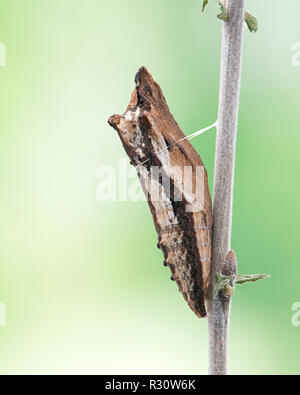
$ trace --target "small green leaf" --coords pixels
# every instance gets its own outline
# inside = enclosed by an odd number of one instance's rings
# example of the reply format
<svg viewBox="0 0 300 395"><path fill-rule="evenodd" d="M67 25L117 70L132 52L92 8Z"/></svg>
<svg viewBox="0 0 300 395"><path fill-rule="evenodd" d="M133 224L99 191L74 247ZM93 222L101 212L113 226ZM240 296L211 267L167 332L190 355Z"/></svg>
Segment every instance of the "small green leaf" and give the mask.
<svg viewBox="0 0 300 395"><path fill-rule="evenodd" d="M258 30L258 22L257 18L253 16L253 15L248 12L245 12L245 21L251 33L252 32L257 32Z"/></svg>
<svg viewBox="0 0 300 395"><path fill-rule="evenodd" d="M220 291L224 291L224 293L228 295L229 295L231 291L233 294L233 287L231 287L230 283L233 279L235 283L235 284L242 285L249 282L255 282L261 280L265 278L269 278L272 276L259 274L247 275L237 275L225 276L220 273L216 275L216 280L214 290L214 298Z"/></svg>
<svg viewBox="0 0 300 395"><path fill-rule="evenodd" d="M244 284L248 282L255 282L261 280L265 278L270 278L270 276L268 275L256 274L252 274L254 275L237 275L235 280L236 284L240 284L240 285Z"/></svg>
<svg viewBox="0 0 300 395"><path fill-rule="evenodd" d="M221 13L216 16L221 20L225 21L225 23L228 19L228 15L227 10L223 3L220 1L218 1L220 7Z"/></svg>
<svg viewBox="0 0 300 395"><path fill-rule="evenodd" d="M202 14L204 12L205 8L208 3L208 0L203 0L202 9Z"/></svg>
<svg viewBox="0 0 300 395"><path fill-rule="evenodd" d="M219 273L216 276L216 280L214 290L214 295L215 297L218 293L220 291L225 287L234 276L225 276Z"/></svg>

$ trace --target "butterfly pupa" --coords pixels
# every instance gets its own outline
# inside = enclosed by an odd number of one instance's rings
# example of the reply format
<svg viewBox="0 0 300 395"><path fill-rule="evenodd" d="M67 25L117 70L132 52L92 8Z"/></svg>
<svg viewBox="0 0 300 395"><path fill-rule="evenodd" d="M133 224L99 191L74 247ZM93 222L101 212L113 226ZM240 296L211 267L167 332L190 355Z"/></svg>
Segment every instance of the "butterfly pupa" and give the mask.
<svg viewBox="0 0 300 395"><path fill-rule="evenodd" d="M118 133L130 161L136 168L151 211L158 236L158 247L162 250L164 257L164 264L170 268L172 276L184 298L194 313L199 317L206 317L206 307L205 303L211 267L211 248L212 206L207 177L207 173L200 157L183 133L171 114L160 87L154 80L146 68L142 67L138 72L135 79L136 86L134 90L128 107L124 114L111 116L108 122ZM201 202L195 198L194 185L198 179L198 172L199 168L201 176L200 188ZM189 169L188 176L182 177L185 173L185 169ZM153 176L158 172L158 178Z"/></svg>

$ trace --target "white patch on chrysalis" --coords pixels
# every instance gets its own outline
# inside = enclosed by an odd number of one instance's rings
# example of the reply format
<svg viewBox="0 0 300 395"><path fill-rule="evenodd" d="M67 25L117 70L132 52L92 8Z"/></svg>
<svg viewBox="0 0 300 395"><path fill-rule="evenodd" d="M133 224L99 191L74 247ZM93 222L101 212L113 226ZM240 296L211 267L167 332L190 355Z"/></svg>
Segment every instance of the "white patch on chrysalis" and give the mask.
<svg viewBox="0 0 300 395"><path fill-rule="evenodd" d="M125 114L124 118L128 121L132 121L133 120L132 111L129 111Z"/></svg>
<svg viewBox="0 0 300 395"><path fill-rule="evenodd" d="M168 147L163 137L159 132L159 135L162 148L163 147L162 151L161 148L155 140L153 140L151 141L154 148L154 150L161 163L163 168L165 168L165 170L168 170L170 167L170 155L168 149Z"/></svg>

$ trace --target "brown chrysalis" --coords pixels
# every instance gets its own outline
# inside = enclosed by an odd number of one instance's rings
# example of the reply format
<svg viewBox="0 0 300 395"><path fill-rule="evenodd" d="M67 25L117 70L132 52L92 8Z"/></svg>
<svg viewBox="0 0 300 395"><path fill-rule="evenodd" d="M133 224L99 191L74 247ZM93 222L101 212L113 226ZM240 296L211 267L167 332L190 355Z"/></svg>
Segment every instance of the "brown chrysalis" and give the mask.
<svg viewBox="0 0 300 395"><path fill-rule="evenodd" d="M154 80L146 68L142 67L136 75L136 87L132 95L130 103L126 111L122 116L114 115L109 120L109 124L117 131L132 165L136 167L142 186L147 197L159 238L158 245L162 250L165 258L164 264L171 269L172 276L190 307L198 317L206 317L205 301L211 265L211 238L212 218L211 199L207 179L207 174L201 159L191 144L186 139L170 112L160 87Z"/></svg>

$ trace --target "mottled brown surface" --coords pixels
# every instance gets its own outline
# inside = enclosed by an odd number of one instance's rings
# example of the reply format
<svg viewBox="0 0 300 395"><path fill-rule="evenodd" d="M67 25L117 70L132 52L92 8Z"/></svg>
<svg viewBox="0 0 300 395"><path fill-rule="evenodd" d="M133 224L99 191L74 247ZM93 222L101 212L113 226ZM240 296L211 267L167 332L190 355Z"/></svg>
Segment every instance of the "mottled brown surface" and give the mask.
<svg viewBox="0 0 300 395"><path fill-rule="evenodd" d="M178 192L183 185L178 182L178 175L170 169L176 165L181 170L186 166L190 166L192 170L189 182L194 185L196 178L196 168L204 166L197 152L187 140L177 142L185 137L170 112L159 85L154 81L150 73L143 67L138 72L135 79L136 87L132 95L130 103L126 111L122 116L114 115L109 120L109 124L117 131L132 164L137 168L142 186L146 194L159 238L158 245L163 251L166 266L170 268L172 276L190 307L198 317L206 317L205 301L211 265L211 229L212 225L211 200L207 180L206 169L204 173L204 203L201 209L184 188L182 201L175 201ZM158 183L148 181L154 173L154 166L160 167L160 177ZM153 188L165 197L158 201L154 197ZM187 206L192 207L194 212L187 212ZM166 193L170 182L170 194Z"/></svg>

